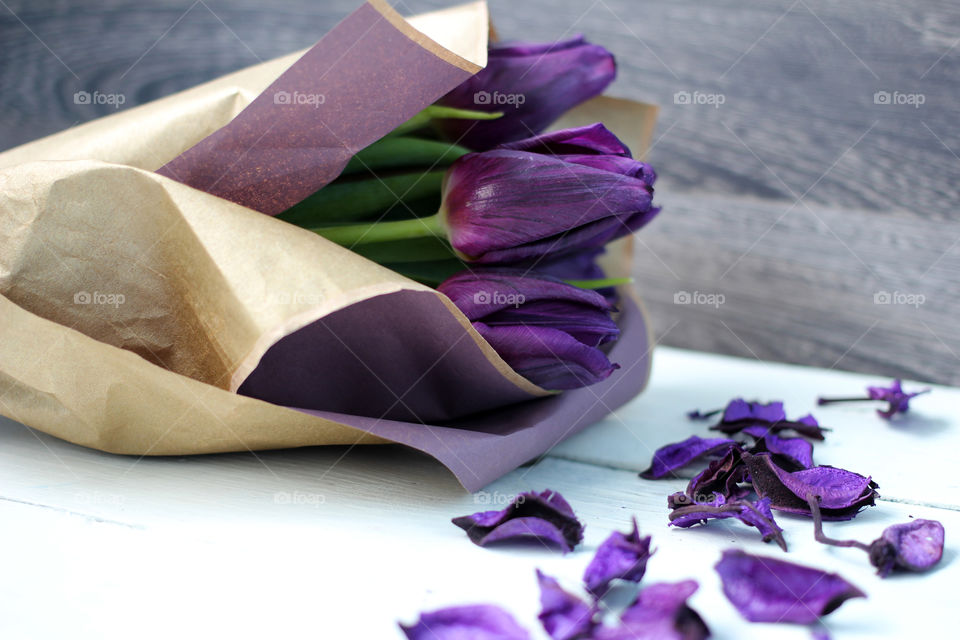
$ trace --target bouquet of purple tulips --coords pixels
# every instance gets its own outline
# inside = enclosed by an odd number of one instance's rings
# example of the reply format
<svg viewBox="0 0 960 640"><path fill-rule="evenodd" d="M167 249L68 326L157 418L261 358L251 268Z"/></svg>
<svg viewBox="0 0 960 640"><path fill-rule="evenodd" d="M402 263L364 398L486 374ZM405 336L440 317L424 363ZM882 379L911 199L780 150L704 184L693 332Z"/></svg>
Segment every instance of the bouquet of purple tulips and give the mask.
<svg viewBox="0 0 960 640"><path fill-rule="evenodd" d="M629 245L624 239L654 218L653 169L633 156L626 142L642 153L651 133L656 108L600 95L616 77L612 53L579 37L549 44L488 43L489 21L483 1L404 18L382 0L367 0L310 48L0 153L0 255L6 268L0 281L0 377L8 381L6 415L65 440L118 454L177 455L321 445L401 443L443 461L468 489L477 489L626 403L645 387L653 348L646 316L627 285Z"/></svg>
<svg viewBox="0 0 960 640"><path fill-rule="evenodd" d="M577 37L557 43L500 43L489 46L488 66L406 123L356 155L338 179L279 216L445 293L513 369L538 386L551 390L573 389L606 379L619 366L608 359L603 347L618 338L614 286L626 280L607 278L595 261L607 243L639 230L660 212L653 204L655 174L649 165L632 157L630 149L601 123L542 133L566 111L602 93L616 77L614 56L602 47Z"/></svg>

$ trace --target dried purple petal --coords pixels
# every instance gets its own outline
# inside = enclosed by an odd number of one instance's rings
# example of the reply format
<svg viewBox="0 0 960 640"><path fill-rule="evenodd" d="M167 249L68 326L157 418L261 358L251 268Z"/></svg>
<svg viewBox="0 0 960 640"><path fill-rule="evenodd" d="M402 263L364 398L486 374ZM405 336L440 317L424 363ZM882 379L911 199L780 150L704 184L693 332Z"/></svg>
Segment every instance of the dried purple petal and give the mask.
<svg viewBox="0 0 960 640"><path fill-rule="evenodd" d="M698 421L706 420L715 415L722 412L722 409L713 410L706 412L702 412L697 409L690 411L686 414L687 418L691 420Z"/></svg>
<svg viewBox="0 0 960 640"><path fill-rule="evenodd" d="M847 402L878 401L888 402L888 407L884 410L878 408L877 413L888 420L898 413L906 413L909 409L909 401L914 397L931 392L930 387L916 392L906 392L902 389L901 380L895 378L889 387L877 386L867 386L867 397L862 397L818 398L818 405L823 405Z"/></svg>
<svg viewBox="0 0 960 640"><path fill-rule="evenodd" d="M698 589L698 584L691 579L676 583L659 583L647 587L639 593L636 600L621 616L621 625L616 627L598 629L592 637L596 640L701 640L709 637L710 631L700 616L687 604L687 600Z"/></svg>
<svg viewBox="0 0 960 640"><path fill-rule="evenodd" d="M932 391L928 388L916 392L908 393L902 389L901 380L895 378L889 387L876 386L868 386L867 391L870 399L884 401L888 403L888 408L885 410L877 409L879 415L885 418L890 418L897 413L906 413L909 409L909 402L912 398Z"/></svg>
<svg viewBox="0 0 960 640"><path fill-rule="evenodd" d="M565 499L557 492L546 490L540 493L528 492L520 494L503 510L481 512L452 519L453 523L466 531L471 541L481 547L496 542L535 539L554 544L565 552L569 551L582 541L584 528Z"/></svg>
<svg viewBox="0 0 960 640"><path fill-rule="evenodd" d="M721 578L725 595L744 617L751 622L789 622L807 624L815 622L836 609L848 599L866 596L862 591L836 574L776 559L751 555L739 550L727 550L715 567Z"/></svg>
<svg viewBox="0 0 960 640"><path fill-rule="evenodd" d="M768 403L750 402L738 398L730 401L724 411L721 422L733 422L750 419L766 423L773 423L787 420L782 401L776 401Z"/></svg>
<svg viewBox="0 0 960 640"><path fill-rule="evenodd" d="M706 469L693 478L688 484L685 494L694 502L707 502L713 499L714 494L718 494L729 500L735 500L743 497L749 492L738 484L747 480L747 469L742 460L742 449L737 445L730 448L724 457L711 461Z"/></svg>
<svg viewBox="0 0 960 640"><path fill-rule="evenodd" d="M819 466L794 472L787 472L776 465L769 453L752 455L745 452L742 457L749 472L754 489L761 498L769 496L773 510L809 515L811 510L806 497L811 494L820 497L823 517L827 520L851 520L863 507L875 504L877 484L869 478L843 469L827 466Z"/></svg>
<svg viewBox="0 0 960 640"><path fill-rule="evenodd" d="M807 500L814 522L814 538L821 543L841 547L854 547L868 553L871 563L878 569L877 573L882 577L886 577L894 569L919 572L926 571L939 562L942 556L944 536L944 530L942 524L936 521L920 519L907 523L893 525L884 530L883 534L869 545L856 540L840 540L829 537L823 532L821 501L819 497L808 493Z"/></svg>
<svg viewBox="0 0 960 640"><path fill-rule="evenodd" d="M940 522L926 519L918 519L907 523L893 525L885 529L882 535L870 545L869 551L871 563L878 568L878 574L884 577L893 569L920 572L928 570L939 562L942 556L944 540L944 528Z"/></svg>
<svg viewBox="0 0 960 640"><path fill-rule="evenodd" d="M756 439L754 446L750 448L750 453L771 453L774 460L779 467L792 471L814 467L813 456L813 447L810 442L802 438L782 438L769 432L764 426L750 426L742 431Z"/></svg>
<svg viewBox="0 0 960 640"><path fill-rule="evenodd" d="M661 478L669 473L690 463L699 458L718 454L725 451L729 447L736 445L736 441L726 438L715 438L705 439L694 435L683 441L670 444L660 448L655 452L650 467L639 475L647 479Z"/></svg>
<svg viewBox="0 0 960 640"><path fill-rule="evenodd" d="M806 437L823 441L825 429L819 425L812 415L808 415L795 421L787 421L782 402L761 403L757 402L748 402L738 398L731 401L727 406L719 423L709 428L730 435L740 432L751 426L758 426L765 427L768 433L779 433L786 430L792 430Z"/></svg>
<svg viewBox="0 0 960 640"><path fill-rule="evenodd" d="M611 582L616 579L639 582L645 573L647 562L652 554L650 549L651 536L641 537L635 517L632 531L628 533L614 532L601 544L585 571L583 578L587 590L597 598L603 597L608 590Z"/></svg>
<svg viewBox="0 0 960 640"><path fill-rule="evenodd" d="M447 608L421 614L419 621L412 626L399 626L409 640L529 640L530 636L515 620L511 615L499 607L492 605L467 605Z"/></svg>
<svg viewBox="0 0 960 640"><path fill-rule="evenodd" d="M579 598L563 590L555 579L537 570L537 576L540 589L541 612L538 617L544 629L553 640L574 640L578 638L588 638L595 625L596 608L587 604Z"/></svg>
<svg viewBox="0 0 960 640"><path fill-rule="evenodd" d="M704 524L711 519L736 518L746 525L756 527L761 533L765 542L773 540L786 552L787 547L780 528L776 523L770 509L770 499L763 498L755 502L740 500L727 501L718 494L712 501L676 507L669 515L670 525L686 528L699 524Z"/></svg>

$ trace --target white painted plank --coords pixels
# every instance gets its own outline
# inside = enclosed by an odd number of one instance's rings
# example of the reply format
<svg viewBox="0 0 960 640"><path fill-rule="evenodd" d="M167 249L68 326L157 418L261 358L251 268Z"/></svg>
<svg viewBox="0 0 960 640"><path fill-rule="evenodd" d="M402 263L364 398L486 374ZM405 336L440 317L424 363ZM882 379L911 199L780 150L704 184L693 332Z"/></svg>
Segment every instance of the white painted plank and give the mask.
<svg viewBox="0 0 960 640"><path fill-rule="evenodd" d="M626 528L631 513L637 515L644 531L653 534L656 548L646 582L696 577L702 586L692 601L720 639L764 636L770 640L809 638L804 627L748 624L726 603L712 568L722 549L732 546L836 570L868 593L870 600L849 602L827 620L835 638L943 637L959 573L952 547L939 571L927 575L876 579L861 552L823 548L812 540L809 520L781 517L792 551L787 555L759 541L754 531L727 522L688 531L667 529L664 496L683 482L639 483L633 473L553 459L516 471L489 488L490 496L506 496L520 490L551 487L564 493L588 527L585 544L567 557L538 547L483 549L473 546L448 518L482 508L424 457L373 449L338 464L321 480L319 470L333 460L320 450L266 454L263 461L277 472L276 478L248 456L220 456L202 461L157 460L120 478L121 469L104 465L74 466L101 494L70 493L76 513L0 500L0 562L5 576L0 586L0 638L126 638L133 632L144 638L192 637L399 638L396 620L413 621L419 611L455 604L490 602L506 607L540 639L546 637L535 622L538 608L534 569L540 567L574 591L595 548L613 528ZM872 539L886 525L912 516L940 518L950 533L960 527L960 512L883 503L851 522L831 526L834 535ZM275 504L271 496L278 490L325 496L323 503ZM64 478L56 467L40 464L33 476L33 491Z"/></svg>
<svg viewBox="0 0 960 640"><path fill-rule="evenodd" d="M875 478L885 498L960 508L960 480L954 470L960 446L960 388L904 382L905 389L933 386L933 392L916 399L908 415L898 416L890 423L874 413L879 403L816 406L817 395L844 396L865 395L866 385L887 384L890 380L859 374L774 363L661 347L655 352L651 384L642 395L601 422L553 448L551 455L607 466L640 471L648 467L654 451L664 445L693 435L721 435L707 430L712 422L692 422L685 417L687 410L721 408L734 396L765 401L783 400L790 419L812 412L822 424L835 428L822 443L814 443L815 462L843 467Z"/></svg>

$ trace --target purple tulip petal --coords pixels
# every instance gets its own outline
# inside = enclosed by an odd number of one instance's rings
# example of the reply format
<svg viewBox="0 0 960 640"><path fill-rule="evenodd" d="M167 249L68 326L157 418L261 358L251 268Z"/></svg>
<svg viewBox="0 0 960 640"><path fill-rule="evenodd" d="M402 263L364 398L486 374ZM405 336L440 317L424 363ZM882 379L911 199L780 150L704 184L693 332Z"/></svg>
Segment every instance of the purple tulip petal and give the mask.
<svg viewBox="0 0 960 640"><path fill-rule="evenodd" d="M537 577L539 582L541 611L539 618L544 629L553 640L574 640L578 638L587 638L595 625L594 620L597 610L584 602L579 598L563 590L555 579L537 570Z"/></svg>
<svg viewBox="0 0 960 640"><path fill-rule="evenodd" d="M810 509L807 499L808 495L820 496L823 519L828 520L850 520L864 507L874 504L877 485L870 478L842 469L826 466L820 466L793 472L787 472L776 465L770 454L764 453L753 455L746 453L742 456L758 496L770 498L772 508L781 511L809 515Z"/></svg>
<svg viewBox="0 0 960 640"><path fill-rule="evenodd" d="M612 581L618 579L639 583L645 572L647 562L652 554L650 549L651 536L640 537L637 521L634 517L632 531L626 534L615 531L601 544L585 571L583 580L587 590L597 598L603 597L608 590Z"/></svg>
<svg viewBox="0 0 960 640"><path fill-rule="evenodd" d="M724 593L745 619L754 622L787 622L803 624L813 623L836 609L850 598L867 597L864 593L838 575L776 559L751 555L738 550L727 550L715 567L722 581Z"/></svg>
<svg viewBox="0 0 960 640"><path fill-rule="evenodd" d="M535 539L554 544L565 552L572 550L583 539L583 527L566 501L559 493L546 490L540 493L530 492L520 494L503 510L481 512L452 519L453 523L466 531L471 541L481 547L496 542Z"/></svg>
<svg viewBox="0 0 960 640"><path fill-rule="evenodd" d="M706 524L707 520L716 519L735 518L743 523L758 529L762 535L765 542L775 540L782 549L786 551L786 543L782 534L782 530L775 521L770 508L770 500L766 497L752 503L745 500L726 501L723 497L718 495L711 502L680 505L674 504L674 508L669 517L671 526L687 528L700 524Z"/></svg>
<svg viewBox="0 0 960 640"><path fill-rule="evenodd" d="M881 537L870 545L870 558L873 565L877 567L879 575L886 576L894 569L917 572L927 571L939 562L942 556L944 540L944 528L940 522L922 519L918 519L908 523L893 525L885 529Z"/></svg>
<svg viewBox="0 0 960 640"><path fill-rule="evenodd" d="M514 262L546 254L601 246L618 235L627 235L635 226L637 216L645 220L650 214L653 190L644 180L601 169L566 162L561 158L505 149L464 155L448 169L442 204L451 244L461 255L474 262L487 263Z"/></svg>
<svg viewBox="0 0 960 640"><path fill-rule="evenodd" d="M698 589L696 581L688 580L677 583L660 583L649 586L640 591L634 604L622 613L620 626L598 629L593 636L593 640L702 640L709 637L710 631L699 615L686 603L690 596Z"/></svg>
<svg viewBox="0 0 960 640"><path fill-rule="evenodd" d="M501 145L500 148L524 151L547 155L593 155L631 157L630 149L601 123L595 123L590 125L560 130Z"/></svg>
<svg viewBox="0 0 960 640"><path fill-rule="evenodd" d="M515 620L511 615L499 607L492 605L471 605L446 608L421 614L419 621L412 626L399 626L409 640L529 640L530 636Z"/></svg>
<svg viewBox="0 0 960 640"><path fill-rule="evenodd" d="M494 43L490 45L486 67L439 100L439 104L461 108L503 113L503 117L488 121L476 121L449 119L436 121L438 128L449 139L477 150L489 149L501 143L523 139L541 132L569 109L603 92L616 76L616 66L612 54L603 47L588 43L580 35L564 41L555 43Z"/></svg>
<svg viewBox="0 0 960 640"><path fill-rule="evenodd" d="M561 390L577 388L590 385L608 378L619 366L611 363L603 352L592 346L587 346L566 332L548 327L512 326L489 326L475 321L474 326L480 334L516 372L544 389Z"/></svg>
<svg viewBox="0 0 960 640"><path fill-rule="evenodd" d="M792 471L814 467L813 456L813 447L810 442L802 438L782 438L769 432L765 427L757 426L750 426L742 431L755 438L756 442L749 452L754 453L760 453L767 452L773 454L774 460L780 467ZM793 469L788 469L785 463L792 463Z"/></svg>
<svg viewBox="0 0 960 640"><path fill-rule="evenodd" d="M595 292L570 285L554 277L530 270L499 268L483 268L459 273L447 279L436 289L448 297L471 321L480 320L499 311L515 309L528 303L542 301L559 301L610 312L614 308L605 298Z"/></svg>
<svg viewBox="0 0 960 640"><path fill-rule="evenodd" d="M736 441L725 438L717 438L705 439L694 435L684 441L670 444L660 448L655 452L650 467L641 473L641 477L648 479L660 478L700 458L723 453L730 447L736 445Z"/></svg>

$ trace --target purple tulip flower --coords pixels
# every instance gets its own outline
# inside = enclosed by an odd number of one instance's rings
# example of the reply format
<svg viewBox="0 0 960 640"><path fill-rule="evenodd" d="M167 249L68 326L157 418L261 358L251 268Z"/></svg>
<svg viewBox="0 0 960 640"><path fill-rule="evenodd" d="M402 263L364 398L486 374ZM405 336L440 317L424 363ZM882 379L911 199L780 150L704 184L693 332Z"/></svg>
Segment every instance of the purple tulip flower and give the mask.
<svg viewBox="0 0 960 640"><path fill-rule="evenodd" d="M451 166L445 178L441 213L451 246L466 260L483 263L506 263L600 247L645 225L660 211L652 206L654 171L645 163L632 159L629 149L600 123L556 132L510 144L487 152L464 155Z"/></svg>
<svg viewBox="0 0 960 640"><path fill-rule="evenodd" d="M650 166L631 157L629 148L600 123L563 130L505 145L494 150L463 155L445 172L440 210L435 215L412 219L317 228L312 231L351 249L355 245L433 236L447 240L460 258L471 263L535 265L540 259L599 249L611 241L636 231L655 217L660 210L652 205L656 174Z"/></svg>
<svg viewBox="0 0 960 640"><path fill-rule="evenodd" d="M593 291L578 288L551 277L512 269L484 269L454 275L438 287L467 317L480 334L515 371L541 387L553 390L573 389L595 383L607 378L617 368L598 347L617 338L620 332L611 317L612 306L603 296Z"/></svg>
<svg viewBox="0 0 960 640"><path fill-rule="evenodd" d="M487 66L441 99L438 105L490 112L502 112L504 116L492 121L475 121L450 119L436 121L438 128L448 138L473 149L486 150L505 142L515 141L541 132L571 108L602 93L617 75L614 56L604 47L587 43L581 35L555 43L532 43L514 42L492 43L489 48Z"/></svg>

